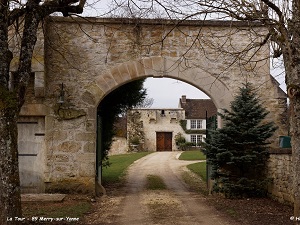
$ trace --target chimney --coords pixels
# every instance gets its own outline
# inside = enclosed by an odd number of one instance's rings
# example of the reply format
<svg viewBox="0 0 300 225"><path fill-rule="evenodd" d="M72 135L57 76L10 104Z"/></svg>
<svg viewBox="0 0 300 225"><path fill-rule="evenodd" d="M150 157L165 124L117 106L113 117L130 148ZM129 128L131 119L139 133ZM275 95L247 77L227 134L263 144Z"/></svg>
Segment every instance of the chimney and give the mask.
<svg viewBox="0 0 300 225"><path fill-rule="evenodd" d="M181 101L184 105L186 102L186 95L182 95Z"/></svg>

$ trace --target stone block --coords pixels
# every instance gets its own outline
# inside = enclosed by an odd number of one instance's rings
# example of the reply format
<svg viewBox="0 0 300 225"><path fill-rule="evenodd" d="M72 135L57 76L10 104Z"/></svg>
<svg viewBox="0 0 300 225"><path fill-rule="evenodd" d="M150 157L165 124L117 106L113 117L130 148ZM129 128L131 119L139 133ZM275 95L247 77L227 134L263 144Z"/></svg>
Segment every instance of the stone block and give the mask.
<svg viewBox="0 0 300 225"><path fill-rule="evenodd" d="M69 162L69 156L67 155L66 155L59 154L55 155L55 162Z"/></svg>
<svg viewBox="0 0 300 225"><path fill-rule="evenodd" d="M104 94L104 93L100 88L99 86L94 83L88 85L85 87L85 91L86 90L92 94L97 102L99 102L102 97Z"/></svg>
<svg viewBox="0 0 300 225"><path fill-rule="evenodd" d="M97 76L95 80L97 85L103 93L106 93L111 89L104 79L102 75L98 76Z"/></svg>
<svg viewBox="0 0 300 225"><path fill-rule="evenodd" d="M96 120L87 120L86 123L86 131L90 132L94 132L92 133L96 132Z"/></svg>
<svg viewBox="0 0 300 225"><path fill-rule="evenodd" d="M135 62L128 62L126 63L125 63L129 74L131 78L135 78L138 77L137 71L136 69Z"/></svg>
<svg viewBox="0 0 300 225"><path fill-rule="evenodd" d="M58 146L58 149L63 152L78 152L80 151L82 146L81 145L80 143L69 141L65 142L64 142Z"/></svg>
<svg viewBox="0 0 300 225"><path fill-rule="evenodd" d="M145 75L146 74L144 65L142 60L138 60L140 61L135 61L135 65L138 78L139 77L144 77Z"/></svg>
<svg viewBox="0 0 300 225"><path fill-rule="evenodd" d="M53 132L53 140L56 141L62 141L67 139L68 137L68 132L63 130L57 130Z"/></svg>
<svg viewBox="0 0 300 225"><path fill-rule="evenodd" d="M118 67L113 67L110 71L112 75L112 76L116 82L118 84L122 84L124 80L122 76L119 71Z"/></svg>
<svg viewBox="0 0 300 225"><path fill-rule="evenodd" d="M162 57L151 57L152 61L152 68L154 72L155 70L156 74L154 75L159 76L163 76L165 75L165 71L168 69L164 67L167 65L165 65L165 61L167 61Z"/></svg>
<svg viewBox="0 0 300 225"><path fill-rule="evenodd" d="M86 91L85 91L82 95L81 97L82 101L90 105L94 105L92 106L96 105L96 102L94 97L90 92Z"/></svg>
<svg viewBox="0 0 300 225"><path fill-rule="evenodd" d="M95 107L89 107L87 111L87 118L90 120L95 120L97 116L97 108ZM86 129L88 130L86 131L92 131L90 130Z"/></svg>
<svg viewBox="0 0 300 225"><path fill-rule="evenodd" d="M83 148L84 148L84 152L87 153L95 153L96 151L96 144L92 142L89 142L85 144Z"/></svg>
<svg viewBox="0 0 300 225"><path fill-rule="evenodd" d="M124 63L119 66L118 67L119 72L123 80L121 81L126 81L131 79L131 77L128 70L127 65L128 64Z"/></svg>
<svg viewBox="0 0 300 225"><path fill-rule="evenodd" d="M105 73L104 75L103 73L103 78L106 82L111 88L115 87L117 84L117 83L111 73Z"/></svg>
<svg viewBox="0 0 300 225"><path fill-rule="evenodd" d="M142 61L143 67L144 65L145 74L149 76L153 76L157 75L157 72L153 70L153 68L152 59L149 57L145 58Z"/></svg>
<svg viewBox="0 0 300 225"><path fill-rule="evenodd" d="M96 159L96 153L85 153L83 154L78 154L77 157L77 161L80 162L91 163L92 165L94 161L95 163Z"/></svg>
<svg viewBox="0 0 300 225"><path fill-rule="evenodd" d="M86 133L82 132L84 133L79 133L75 135L75 140L78 141L84 141L91 142L95 141L96 137L96 134L94 132L88 133Z"/></svg>
<svg viewBox="0 0 300 225"><path fill-rule="evenodd" d="M287 202L291 203L295 200L294 199L291 194L286 193L282 193L283 200Z"/></svg>
<svg viewBox="0 0 300 225"><path fill-rule="evenodd" d="M95 167L94 163L81 163L80 166L79 175L83 177L95 177Z"/></svg>

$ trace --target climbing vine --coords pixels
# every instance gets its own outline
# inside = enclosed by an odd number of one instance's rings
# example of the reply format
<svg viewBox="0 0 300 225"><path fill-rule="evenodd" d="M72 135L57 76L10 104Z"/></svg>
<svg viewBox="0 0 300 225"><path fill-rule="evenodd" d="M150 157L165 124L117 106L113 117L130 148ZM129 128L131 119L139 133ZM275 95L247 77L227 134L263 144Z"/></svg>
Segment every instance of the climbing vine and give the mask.
<svg viewBox="0 0 300 225"><path fill-rule="evenodd" d="M206 132L205 128L204 130L193 130L185 128L188 126L186 126L187 124L187 120L180 120L180 125L187 135L188 134L205 134Z"/></svg>

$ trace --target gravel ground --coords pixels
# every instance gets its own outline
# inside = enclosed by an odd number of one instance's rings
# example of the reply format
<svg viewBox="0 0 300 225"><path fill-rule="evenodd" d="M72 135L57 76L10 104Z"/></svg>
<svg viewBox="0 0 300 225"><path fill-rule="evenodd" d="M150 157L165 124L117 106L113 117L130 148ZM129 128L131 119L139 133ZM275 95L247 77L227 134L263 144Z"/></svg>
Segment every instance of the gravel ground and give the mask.
<svg viewBox="0 0 300 225"><path fill-rule="evenodd" d="M206 184L196 176L185 168L186 165L195 162L176 160L177 152L158 152L149 155L135 162L129 169L127 176L127 182L125 186L114 185L106 187L107 195L92 201L92 208L79 222L75 223L66 222L64 223L50 223L48 224L104 225L112 224L119 225L150 225L187 224L191 225L196 224L211 225L225 224L236 225L285 225L294 224L290 218L293 213L292 207L281 204L268 198L258 199L250 199L230 200L217 195L208 196L203 194ZM67 207L82 202L90 201L90 197L86 196L73 196L67 195L63 202L57 203L46 203L41 202L30 203L26 203L24 207L28 212L38 210L51 211L52 208L63 206ZM145 185L147 175L158 175L163 179L167 187L165 190L146 190ZM192 186L190 181L188 186L182 179L183 174L193 182Z"/></svg>

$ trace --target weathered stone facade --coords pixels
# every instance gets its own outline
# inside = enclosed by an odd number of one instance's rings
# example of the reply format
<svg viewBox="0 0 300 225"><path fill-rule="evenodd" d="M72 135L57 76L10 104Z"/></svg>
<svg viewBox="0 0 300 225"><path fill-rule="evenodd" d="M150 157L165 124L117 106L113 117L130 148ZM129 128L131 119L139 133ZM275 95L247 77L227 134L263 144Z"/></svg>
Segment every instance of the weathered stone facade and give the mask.
<svg viewBox="0 0 300 225"><path fill-rule="evenodd" d="M157 151L157 132L167 132L172 133L172 138L171 142L172 146L172 150L178 150L176 144L175 139L175 135L179 133L185 135L184 131L180 125L180 121L185 119L185 111L182 109L135 109L128 111L127 115L128 119L127 132L128 136L127 136L129 151L133 151L131 140L135 137L139 137L140 141L141 150L148 151Z"/></svg>
<svg viewBox="0 0 300 225"><path fill-rule="evenodd" d="M270 76L268 56L269 52L268 45L262 46L252 58L253 51L248 54L243 54L239 60L235 61L234 57L225 53L222 49L241 51L253 40L259 41L263 38L259 34L266 32L265 28L259 25L253 25L250 29L249 24L237 22L191 21L183 21L176 27L172 21L113 19L74 19L49 17L44 26L45 38L40 31L31 70L34 74L32 87L27 94L26 102L21 111L21 116L42 116L45 122L44 151L36 154L42 154L45 165L41 179L44 183L45 191L77 191L95 193L96 157L96 136L97 108L101 100L110 92L122 85L133 80L148 77L169 77L184 81L198 88L210 96L218 109L227 108L241 84L247 81L254 83L265 105L271 112L269 118L274 119L279 128L273 139L287 134L285 122L286 98L276 82ZM61 104L57 103L63 82L65 102ZM12 39L11 48L16 50L18 45L17 37ZM17 67L15 59L11 66L11 72L15 71ZM251 57L251 62L246 61Z"/></svg>

